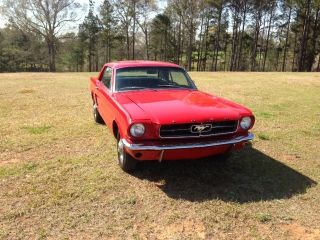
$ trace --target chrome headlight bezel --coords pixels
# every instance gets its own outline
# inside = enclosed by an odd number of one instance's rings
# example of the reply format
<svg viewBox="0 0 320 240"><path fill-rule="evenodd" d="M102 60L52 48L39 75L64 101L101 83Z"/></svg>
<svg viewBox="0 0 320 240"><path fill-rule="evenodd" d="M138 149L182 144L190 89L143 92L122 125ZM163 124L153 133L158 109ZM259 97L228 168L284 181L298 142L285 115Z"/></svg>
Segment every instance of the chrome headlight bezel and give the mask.
<svg viewBox="0 0 320 240"><path fill-rule="evenodd" d="M251 117L244 117L240 120L240 124L239 124L241 128L241 129L246 130L250 129L252 125L253 119L252 121Z"/></svg>
<svg viewBox="0 0 320 240"><path fill-rule="evenodd" d="M136 123L132 124L129 131L131 136L136 137L142 137L145 133L145 128L144 124L140 123Z"/></svg>

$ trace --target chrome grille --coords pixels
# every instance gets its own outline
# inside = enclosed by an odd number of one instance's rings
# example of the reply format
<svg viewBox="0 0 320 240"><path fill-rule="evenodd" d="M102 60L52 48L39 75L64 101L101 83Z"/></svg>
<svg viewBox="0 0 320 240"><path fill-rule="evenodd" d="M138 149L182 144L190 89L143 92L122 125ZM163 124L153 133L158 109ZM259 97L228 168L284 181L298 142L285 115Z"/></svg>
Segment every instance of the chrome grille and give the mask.
<svg viewBox="0 0 320 240"><path fill-rule="evenodd" d="M160 137L163 138L173 138L192 137L211 136L227 134L233 133L237 130L238 122L239 121L217 121L213 122L209 122L201 124L200 123L184 124L180 124L162 125L160 129Z"/></svg>

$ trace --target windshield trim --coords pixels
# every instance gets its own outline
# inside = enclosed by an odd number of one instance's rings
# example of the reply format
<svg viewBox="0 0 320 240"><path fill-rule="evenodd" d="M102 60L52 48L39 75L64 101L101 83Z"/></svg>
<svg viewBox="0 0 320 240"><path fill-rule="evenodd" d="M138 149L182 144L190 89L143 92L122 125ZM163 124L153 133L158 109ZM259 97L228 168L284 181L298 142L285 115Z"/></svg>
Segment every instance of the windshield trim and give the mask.
<svg viewBox="0 0 320 240"><path fill-rule="evenodd" d="M186 70L182 67L160 66L133 66L131 67L125 66L123 67L119 67L114 69L114 78L113 91L114 93L119 92L123 92L147 90L155 91L162 90L189 90L191 91L198 90L194 82L191 78ZM116 88L116 84L117 70L118 70L126 68L169 68L178 69L183 71L187 80L190 85L190 87L185 87L167 88L148 88L136 89L118 90Z"/></svg>

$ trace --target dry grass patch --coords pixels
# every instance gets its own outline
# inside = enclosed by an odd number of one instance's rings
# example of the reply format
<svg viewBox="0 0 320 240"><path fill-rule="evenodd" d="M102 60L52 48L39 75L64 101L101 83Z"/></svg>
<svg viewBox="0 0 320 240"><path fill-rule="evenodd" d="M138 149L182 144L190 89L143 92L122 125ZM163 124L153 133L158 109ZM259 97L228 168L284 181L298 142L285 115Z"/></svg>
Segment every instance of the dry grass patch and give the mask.
<svg viewBox="0 0 320 240"><path fill-rule="evenodd" d="M157 163L143 163L135 174L129 175L121 171L116 163L116 147L112 134L105 127L93 123L88 80L90 73L21 73L21 74L0 74L0 239L88 239L93 238L118 239L319 239L320 205L320 150L320 74L313 73L190 73L199 88L244 104L254 111L257 121L253 131L256 136L252 146L234 155L228 163L224 164L214 159Z"/></svg>
<svg viewBox="0 0 320 240"><path fill-rule="evenodd" d="M25 94L27 94L35 92L35 90L33 89L22 89L18 91L18 93Z"/></svg>

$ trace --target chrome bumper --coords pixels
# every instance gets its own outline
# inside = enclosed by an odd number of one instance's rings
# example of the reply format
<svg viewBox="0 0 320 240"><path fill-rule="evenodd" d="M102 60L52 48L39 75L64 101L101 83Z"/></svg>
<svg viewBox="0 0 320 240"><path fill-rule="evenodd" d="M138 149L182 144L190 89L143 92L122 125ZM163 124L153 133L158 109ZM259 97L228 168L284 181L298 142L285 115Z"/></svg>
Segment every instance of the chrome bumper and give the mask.
<svg viewBox="0 0 320 240"><path fill-rule="evenodd" d="M225 145L231 145L239 143L248 141L253 140L254 136L251 132L246 136L241 136L228 140L217 141L201 143L193 143L173 144L154 145L138 144L132 144L128 142L124 139L122 139L122 141L125 147L131 150L135 151L152 150L156 150L160 151L167 150L187 149L194 148L202 148L218 146Z"/></svg>

